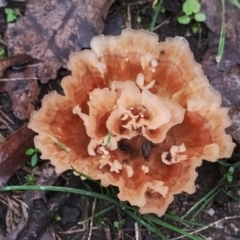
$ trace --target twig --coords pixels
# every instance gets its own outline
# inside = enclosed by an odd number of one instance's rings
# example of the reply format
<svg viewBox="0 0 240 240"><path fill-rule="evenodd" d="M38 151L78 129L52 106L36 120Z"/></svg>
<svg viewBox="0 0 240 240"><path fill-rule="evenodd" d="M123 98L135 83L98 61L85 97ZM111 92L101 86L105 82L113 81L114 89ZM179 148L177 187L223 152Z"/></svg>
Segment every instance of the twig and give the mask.
<svg viewBox="0 0 240 240"><path fill-rule="evenodd" d="M0 43L6 46L8 46L6 42L1 39L0 38Z"/></svg>
<svg viewBox="0 0 240 240"><path fill-rule="evenodd" d="M108 226L104 226L105 236L106 234L106 240L111 240L111 232L109 226L107 225Z"/></svg>
<svg viewBox="0 0 240 240"><path fill-rule="evenodd" d="M7 122L8 121L5 121L0 115L0 120L7 128L7 130L8 128L10 132L13 133L14 131L13 130Z"/></svg>
<svg viewBox="0 0 240 240"><path fill-rule="evenodd" d="M225 217L210 224L206 226L201 228L189 233L190 234L194 234L202 231L208 229L208 228L213 226L216 225L220 224L222 222L227 220L240 218L240 216L227 216L229 217ZM185 235L177 237L176 238L172 238L171 240L175 240L180 239L186 236L183 236Z"/></svg>
<svg viewBox="0 0 240 240"><path fill-rule="evenodd" d="M117 233L114 239L115 240L120 240L120 239L124 240L123 229L122 230L123 221L118 207L117 210L118 220L120 224L119 223L120 228L119 228Z"/></svg>
<svg viewBox="0 0 240 240"><path fill-rule="evenodd" d="M153 30L154 32L156 30L165 24L168 24L171 18L170 16L169 18L164 21L155 27Z"/></svg>
<svg viewBox="0 0 240 240"><path fill-rule="evenodd" d="M1 109L0 107L0 112L3 116L3 118L4 116L6 120L8 120L11 124L15 124L14 123Z"/></svg>
<svg viewBox="0 0 240 240"><path fill-rule="evenodd" d="M136 222L134 223L135 231L135 238L136 240L140 240L140 234L138 222Z"/></svg>
<svg viewBox="0 0 240 240"><path fill-rule="evenodd" d="M132 28L132 24L131 15L130 5L128 3L127 5L127 21L125 21L125 24L127 28Z"/></svg>
<svg viewBox="0 0 240 240"><path fill-rule="evenodd" d="M93 219L91 219L90 225L89 232L87 240L91 240L92 231L93 227ZM96 204L96 199L95 197L92 205L92 215L94 215Z"/></svg>
<svg viewBox="0 0 240 240"><path fill-rule="evenodd" d="M0 82L4 82L15 81L30 80L28 81L34 80L38 80L38 78L34 77L30 77L26 78L20 77L22 78L0 78Z"/></svg>

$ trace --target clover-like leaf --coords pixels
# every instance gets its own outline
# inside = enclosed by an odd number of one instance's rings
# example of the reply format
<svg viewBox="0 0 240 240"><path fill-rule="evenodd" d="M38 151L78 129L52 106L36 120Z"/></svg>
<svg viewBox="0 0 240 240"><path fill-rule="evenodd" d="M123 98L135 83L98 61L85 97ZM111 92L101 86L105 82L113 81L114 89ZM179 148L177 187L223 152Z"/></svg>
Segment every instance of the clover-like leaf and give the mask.
<svg viewBox="0 0 240 240"><path fill-rule="evenodd" d="M194 19L198 22L204 22L206 19L206 15L202 13L198 13L194 14Z"/></svg>
<svg viewBox="0 0 240 240"><path fill-rule="evenodd" d="M14 10L14 9L9 8L5 8L5 13L7 17L7 22L9 23L15 21L17 18L16 14Z"/></svg>
<svg viewBox="0 0 240 240"><path fill-rule="evenodd" d="M33 167L35 167L38 161L38 157L36 152L31 158L30 165Z"/></svg>
<svg viewBox="0 0 240 240"><path fill-rule="evenodd" d="M190 3L192 12L194 13L198 13L199 12L201 7L200 3L196 0L188 0Z"/></svg>
<svg viewBox="0 0 240 240"><path fill-rule="evenodd" d="M182 16L178 17L178 21L180 24L184 24L185 25L190 23L191 19L189 16L183 15L185 16Z"/></svg>
<svg viewBox="0 0 240 240"><path fill-rule="evenodd" d="M182 10L185 14L186 15L188 16L192 14L192 10L191 5L189 2L190 1L185 1L187 2L184 2L182 6Z"/></svg>
<svg viewBox="0 0 240 240"><path fill-rule="evenodd" d="M35 150L36 149L30 148L28 149L26 149L28 150L24 153L29 156L33 154L34 154Z"/></svg>

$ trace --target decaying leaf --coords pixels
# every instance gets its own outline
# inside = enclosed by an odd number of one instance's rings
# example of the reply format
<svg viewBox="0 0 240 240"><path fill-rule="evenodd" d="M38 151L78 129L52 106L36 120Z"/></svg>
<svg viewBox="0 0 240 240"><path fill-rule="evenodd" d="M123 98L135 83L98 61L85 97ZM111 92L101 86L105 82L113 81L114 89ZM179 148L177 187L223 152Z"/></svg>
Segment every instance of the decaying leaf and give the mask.
<svg viewBox="0 0 240 240"><path fill-rule="evenodd" d="M12 109L14 114L17 118L21 120L25 120L29 118L29 114L34 110L34 106L39 94L40 90L37 82L37 78L35 70L36 62L31 56L24 54L0 59L0 92L6 91L9 95L12 101Z"/></svg>
<svg viewBox="0 0 240 240"><path fill-rule="evenodd" d="M33 80L23 80L9 81L4 83L4 85L3 90L8 92L9 96L11 97L12 103L12 107L13 113L17 118L21 120L25 120L29 118L30 114L34 109L36 101L40 92L40 89L37 80L31 79Z"/></svg>
<svg viewBox="0 0 240 240"><path fill-rule="evenodd" d="M239 70L240 58L240 24L239 26L240 18L239 9L230 1L225 1L225 29L226 35L224 47L224 52L218 67L217 66L216 58L218 49L222 20L222 6L221 1L215 0L211 1L203 0L201 2L202 6L201 10L206 15L206 19L205 23L210 30L209 33L209 47L207 52L204 57L202 64L203 68L209 79L212 86L217 90L218 90L222 97L222 105L230 108L229 115L232 121L232 126L228 129L230 133L239 144L240 142L240 137L239 133L240 127L240 112L239 114L240 100L239 96L240 88Z"/></svg>
<svg viewBox="0 0 240 240"><path fill-rule="evenodd" d="M25 152L28 148L33 146L33 138L36 134L31 130L27 128L27 125L25 125L17 131L12 135L5 140L0 144L0 188L3 187L6 182L10 179L13 174L27 162L28 158L25 154Z"/></svg>
<svg viewBox="0 0 240 240"><path fill-rule="evenodd" d="M20 54L20 55L9 57L4 58L0 59L0 77L3 77L3 75L7 68L15 66L16 68L17 66L19 67L33 59L28 55L24 54Z"/></svg>
<svg viewBox="0 0 240 240"><path fill-rule="evenodd" d="M9 24L6 34L5 40L8 44L8 51L9 55L28 54L42 62L36 66L36 73L41 82L45 83L45 82L56 77L56 71L61 67L65 66L71 53L78 51L84 48L89 48L89 43L92 37L102 32L104 25L103 18L105 18L108 10L113 1L114 0L87 0L83 1L79 0L72 0L68 1L54 0L50 1L46 0L41 1L35 0L29 0L26 4L25 16L20 18L15 24Z"/></svg>

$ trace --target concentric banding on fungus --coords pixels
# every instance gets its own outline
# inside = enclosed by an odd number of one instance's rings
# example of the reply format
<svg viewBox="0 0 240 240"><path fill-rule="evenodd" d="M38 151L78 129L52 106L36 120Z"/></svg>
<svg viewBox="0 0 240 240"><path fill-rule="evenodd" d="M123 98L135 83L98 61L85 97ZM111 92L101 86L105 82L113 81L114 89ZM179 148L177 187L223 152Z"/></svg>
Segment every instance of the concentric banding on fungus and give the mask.
<svg viewBox="0 0 240 240"><path fill-rule="evenodd" d="M33 112L28 126L40 135L35 137L35 146L41 150L43 159L50 159L58 173L73 168L84 177L100 180L103 186L113 185L119 188L118 198L122 201L128 201L133 205L138 206L141 213L155 213L161 216L173 200L173 196L183 191L192 194L195 190L194 180L198 177L195 168L201 165L202 160L215 161L219 158L226 158L231 156L234 146L230 136L225 133L225 128L231 124L227 114L228 109L221 107L221 97L210 85L199 64L195 62L186 40L181 37L167 38L165 42L158 42L158 35L141 30L135 31L127 28L120 36L95 36L91 42L91 50L87 50L71 55L68 66L72 73L61 81L65 96L61 96L53 92L43 98L42 107L37 111Z"/></svg>

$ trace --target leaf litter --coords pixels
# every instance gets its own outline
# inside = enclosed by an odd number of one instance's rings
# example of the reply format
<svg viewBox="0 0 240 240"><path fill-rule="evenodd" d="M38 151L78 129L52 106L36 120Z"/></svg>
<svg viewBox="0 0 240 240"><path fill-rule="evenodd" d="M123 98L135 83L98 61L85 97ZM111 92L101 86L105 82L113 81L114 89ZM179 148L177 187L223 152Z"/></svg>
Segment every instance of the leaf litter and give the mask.
<svg viewBox="0 0 240 240"><path fill-rule="evenodd" d="M209 42L209 48L203 59L202 64L204 71L208 77L211 84L221 95L223 107L224 106L229 108L229 116L232 121L232 125L227 129L234 139L240 144L240 111L239 113L240 99L239 95L240 89L240 34L239 36L240 28L240 24L236 24L240 22L240 10L230 1L225 1L225 12L223 12L223 7L220 1L216 0L210 1L204 0L201 1L202 7L202 11L206 16L206 20L205 22L210 31L208 32ZM217 62L218 58L217 54L221 35L221 31L222 23L225 30L225 42L222 56L218 66ZM225 18L221 17L224 13ZM225 20L225 22L221 22Z"/></svg>
<svg viewBox="0 0 240 240"><path fill-rule="evenodd" d="M79 51L85 48L90 48L89 43L93 36L100 34L104 28L104 24L103 20L106 16L109 8L113 1L114 0L87 0L83 1L75 0L64 1L58 0L54 0L50 1L46 0L41 1L35 0L30 0L26 2L26 9L25 16L20 18L15 24L9 24L7 30L4 40L8 43L8 52L9 56L15 56L21 54L27 54L39 61L35 69L39 80L43 83L45 83L51 79L55 79L57 71L60 67L65 67L71 53Z"/></svg>

